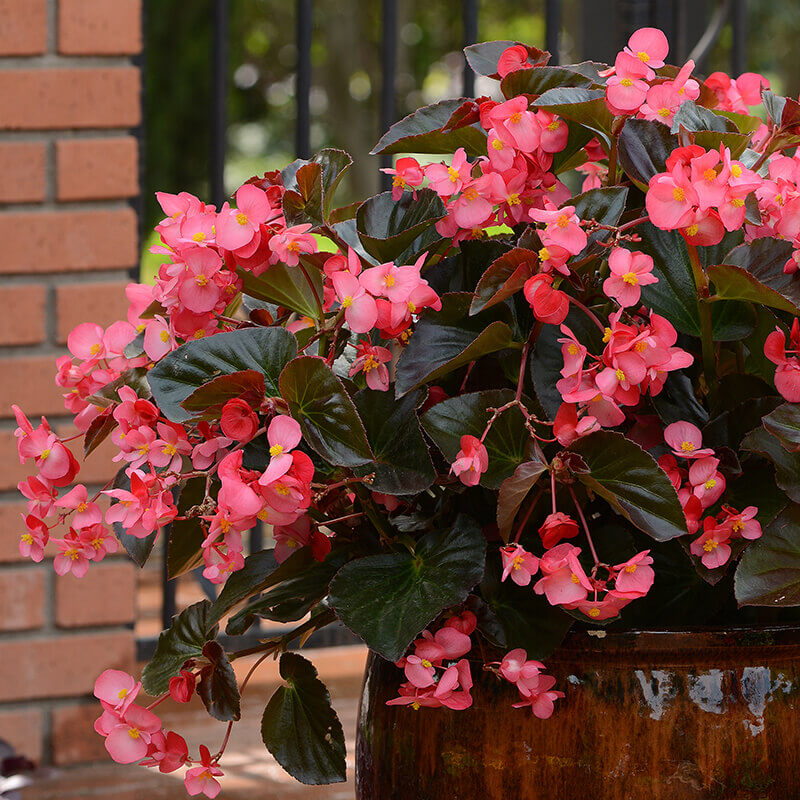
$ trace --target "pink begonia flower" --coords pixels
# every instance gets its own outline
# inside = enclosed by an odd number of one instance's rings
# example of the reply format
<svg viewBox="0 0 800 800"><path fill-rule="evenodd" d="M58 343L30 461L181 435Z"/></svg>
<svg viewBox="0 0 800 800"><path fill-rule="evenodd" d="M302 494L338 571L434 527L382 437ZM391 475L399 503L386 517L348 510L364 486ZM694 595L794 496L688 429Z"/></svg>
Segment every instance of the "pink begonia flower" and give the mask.
<svg viewBox="0 0 800 800"><path fill-rule="evenodd" d="M170 229L168 236L162 234L162 238L180 251L187 246L197 246L205 248L215 244L215 227L217 220L217 213L210 206L207 210L187 216L180 221L178 228L177 238L173 239L173 233L174 229Z"/></svg>
<svg viewBox="0 0 800 800"><path fill-rule="evenodd" d="M777 390L786 401L793 403L800 403L800 360L797 355L800 344L800 321L796 317L793 322L790 337L791 356L786 356L786 335L779 327L767 336L764 345L764 356L777 366L774 381Z"/></svg>
<svg viewBox="0 0 800 800"><path fill-rule="evenodd" d="M530 707L534 715L540 719L548 719L553 713L555 700L564 697L564 692L553 690L556 680L552 675L538 675L525 681L521 680L516 684L523 698L521 702L513 704L514 708Z"/></svg>
<svg viewBox="0 0 800 800"><path fill-rule="evenodd" d="M624 51L636 57L644 64L653 70L664 66L665 59L669 51L669 44L666 36L660 29L648 27L638 29L632 34Z"/></svg>
<svg viewBox="0 0 800 800"><path fill-rule="evenodd" d="M579 524L568 515L561 512L555 512L548 515L538 531L544 547L548 550L558 544L562 539L575 537L579 532Z"/></svg>
<svg viewBox="0 0 800 800"><path fill-rule="evenodd" d="M476 630L477 626L477 617L472 611L464 610L458 615L450 617L444 624L444 628L452 628L461 633L468 636ZM464 654L469 651L465 649L460 655Z"/></svg>
<svg viewBox="0 0 800 800"><path fill-rule="evenodd" d="M395 164L394 168L384 168L379 171L389 175L393 176L392 185L392 198L396 202L401 198L405 189L410 188L414 199L417 199L416 188L422 185L424 178L424 173L417 160L412 157L404 157L398 159Z"/></svg>
<svg viewBox="0 0 800 800"><path fill-rule="evenodd" d="M240 398L233 398L225 403L221 413L220 426L224 435L231 440L241 442L248 442L252 439L259 427L259 419L246 401Z"/></svg>
<svg viewBox="0 0 800 800"><path fill-rule="evenodd" d="M104 708L114 711L121 716L134 701L142 686L141 682L135 680L134 677L123 671L112 669L107 669L96 679L93 692L95 696L104 703Z"/></svg>
<svg viewBox="0 0 800 800"><path fill-rule="evenodd" d="M488 119L491 125L505 144L511 146L524 153L532 153L539 147L541 132L541 125L533 112L529 110L529 102L527 97L521 95L493 106L488 114Z"/></svg>
<svg viewBox="0 0 800 800"><path fill-rule="evenodd" d="M84 485L78 484L70 491L54 502L57 507L73 510L76 512L71 522L72 527L77 528L87 527L102 521L102 512L97 504L88 500L88 491Z"/></svg>
<svg viewBox="0 0 800 800"><path fill-rule="evenodd" d="M374 298L365 288L359 278L346 271L340 271L333 274L331 279L336 296L344 310L344 316L348 326L353 333L366 333L374 327L378 317L377 305ZM361 275L362 280L367 273Z"/></svg>
<svg viewBox="0 0 800 800"><path fill-rule="evenodd" d="M637 554L624 563L614 566L615 584L615 594L620 597L632 599L644 597L652 586L655 578L655 573L652 567L653 560L648 550Z"/></svg>
<svg viewBox="0 0 800 800"><path fill-rule="evenodd" d="M437 684L433 694L434 698L442 705L453 710L464 710L472 705L473 699L469 692L473 685L469 663L465 658L447 668Z"/></svg>
<svg viewBox="0 0 800 800"><path fill-rule="evenodd" d="M57 489L47 479L37 476L30 476L17 484L18 491L28 499L27 508L28 512L42 518L47 516L51 513L58 495Z"/></svg>
<svg viewBox="0 0 800 800"><path fill-rule="evenodd" d="M154 361L159 361L168 353L177 347L177 341L166 319L160 315L156 315L151 319L147 321L144 334L143 348L148 358Z"/></svg>
<svg viewBox="0 0 800 800"><path fill-rule="evenodd" d="M502 581L509 577L518 585L524 586L529 584L533 576L538 570L538 558L517 544L512 544L500 549L503 568Z"/></svg>
<svg viewBox="0 0 800 800"><path fill-rule="evenodd" d="M540 568L544 576L534 585L535 594L544 594L551 605L559 605L573 603L586 599L588 592L593 589L592 585L579 562L577 556L581 553L581 549L566 543L555 546L546 552L540 560Z"/></svg>
<svg viewBox="0 0 800 800"><path fill-rule="evenodd" d="M218 795L221 789L221 784L215 779L224 775L223 770L219 768L216 762L212 762L210 753L206 745L200 745L201 766L192 767L185 772L184 782L187 793L191 796L195 796L201 793L212 799Z"/></svg>
<svg viewBox="0 0 800 800"><path fill-rule="evenodd" d="M705 210L720 205L723 200L728 187L729 172L724 163L720 166L722 160L718 151L710 150L697 157L693 158L690 163L690 178L694 189L697 194L700 209Z"/></svg>
<svg viewBox="0 0 800 800"><path fill-rule="evenodd" d="M569 300L566 294L552 287L553 279L552 275L545 273L540 273L528 279L523 288L524 295L531 307L536 319L547 324L560 325L566 317L569 311Z"/></svg>
<svg viewBox="0 0 800 800"><path fill-rule="evenodd" d="M275 539L274 557L281 564L294 550L304 546L310 546L312 557L319 562L323 562L331 549L331 539L319 530L316 526L312 529L310 517L303 515L290 525L278 526L273 527L273 535Z"/></svg>
<svg viewBox="0 0 800 800"><path fill-rule="evenodd" d="M300 254L308 254L317 252L318 248L316 240L309 232L312 227L310 223L289 227L272 237L269 242L269 248L281 262L291 267L299 264Z"/></svg>
<svg viewBox="0 0 800 800"><path fill-rule="evenodd" d="M215 281L215 277L222 268L223 262L216 252L208 248L192 247L182 253L185 266L185 272L178 291L178 297L181 303L192 312L203 314L213 310L220 301L221 293L220 288Z"/></svg>
<svg viewBox="0 0 800 800"><path fill-rule="evenodd" d="M544 210L534 208L530 210L529 215L532 220L546 224L542 235L542 241L546 246L557 245L564 248L574 255L580 253L586 246L588 242L587 234L580 225L580 220L575 213L575 206L564 206L558 209L553 204L548 202Z"/></svg>
<svg viewBox="0 0 800 800"><path fill-rule="evenodd" d="M69 350L75 357L84 361L98 361L104 357L105 353L104 340L104 329L99 325L87 322L79 324L68 334L67 345Z"/></svg>
<svg viewBox="0 0 800 800"><path fill-rule="evenodd" d="M499 172L504 172L512 168L515 158L515 150L513 146L505 144L502 139L492 127L488 132L487 147L488 156L491 167Z"/></svg>
<svg viewBox="0 0 800 800"><path fill-rule="evenodd" d="M412 685L418 688L426 688L435 684L435 670L431 662L426 659L412 654L405 658L403 667L406 678Z"/></svg>
<svg viewBox="0 0 800 800"><path fill-rule="evenodd" d="M703 533L691 543L690 548L691 553L700 558L703 565L710 570L723 566L731 556L731 549L728 543L731 531L727 526L719 526L712 517L706 517L703 522Z"/></svg>
<svg viewBox="0 0 800 800"><path fill-rule="evenodd" d="M379 391L387 391L389 387L389 374L388 369L385 365L392 361L392 353L387 348L371 344L370 342L361 340L356 346L357 357L351 366L348 374L351 378L360 372L364 373L367 385L371 389Z"/></svg>
<svg viewBox="0 0 800 800"><path fill-rule="evenodd" d="M259 231L260 225L268 220L274 213L267 196L263 190L251 184L244 184L236 191L236 200L237 208L221 212L215 221L216 240L219 246L229 250L236 250L249 244Z"/></svg>
<svg viewBox="0 0 800 800"><path fill-rule="evenodd" d="M162 731L152 734L146 759L141 762L141 766L157 767L161 773L168 773L176 771L189 761L188 747L183 737L173 731Z"/></svg>
<svg viewBox="0 0 800 800"><path fill-rule="evenodd" d="M698 196L688 177L679 173L660 173L655 175L649 180L649 187L645 198L647 211L653 225L664 230L672 230L692 224L693 220L693 208L699 204Z"/></svg>
<svg viewBox="0 0 800 800"><path fill-rule="evenodd" d="M677 456L689 459L701 458L713 455L713 450L709 448L702 448L702 435L699 429L690 422L680 421L668 425L663 432L666 443L672 448L673 453Z"/></svg>
<svg viewBox="0 0 800 800"><path fill-rule="evenodd" d="M146 757L151 737L162 729L161 721L156 715L142 707L132 704L118 717L118 721L109 731L105 740L105 747L114 761L123 764L135 763Z"/></svg>
<svg viewBox="0 0 800 800"><path fill-rule="evenodd" d="M438 666L445 660L454 660L468 653L472 645L469 634L455 627L446 625L432 634L425 629L420 637L413 642L415 654Z"/></svg>
<svg viewBox="0 0 800 800"><path fill-rule="evenodd" d="M688 476L693 492L700 500L703 507L708 508L716 502L725 490L726 482L724 477L717 469L720 460L712 457L706 457L692 461Z"/></svg>
<svg viewBox="0 0 800 800"><path fill-rule="evenodd" d="M362 287L374 297L382 296L393 302L404 302L421 281L420 272L422 261L418 260L415 265L397 266L391 261L363 271L359 277L359 281Z"/></svg>
<svg viewBox="0 0 800 800"><path fill-rule="evenodd" d="M37 563L41 562L44 556L44 550L49 540L49 529L42 520L32 515L27 515L24 520L26 531L20 535L19 552L23 557L28 558Z"/></svg>
<svg viewBox="0 0 800 800"><path fill-rule="evenodd" d="M70 528L66 536L62 539L54 539L58 547L58 553L55 557L53 564L55 572L59 575L65 575L70 572L77 578L82 578L88 571L93 551L82 542L74 529Z"/></svg>
<svg viewBox="0 0 800 800"><path fill-rule="evenodd" d="M577 611L595 621L602 621L612 619L619 616L619 611L631 602L631 598L617 596L616 592L613 590L605 595L602 599L587 599L566 605L566 609Z"/></svg>
<svg viewBox="0 0 800 800"><path fill-rule="evenodd" d="M641 297L641 286L653 284L658 282L658 278L652 274L653 266L653 258L646 254L638 251L632 251L619 247L612 249L609 259L609 267L612 274L603 282L603 292L609 297L614 299L623 307L634 306L639 304Z"/></svg>
<svg viewBox="0 0 800 800"><path fill-rule="evenodd" d="M481 476L488 468L488 452L482 442L473 435L463 435L460 440L460 449L450 470L467 486L474 486L478 484Z"/></svg>
<svg viewBox="0 0 800 800"><path fill-rule="evenodd" d="M576 403L562 403L555 417L553 429L554 435L562 446L568 446L581 437L601 429L597 419L588 414L579 418Z"/></svg>
<svg viewBox="0 0 800 800"><path fill-rule="evenodd" d="M758 512L758 508L754 506L748 506L743 511L739 512L729 506L723 505L721 518L724 515L723 525L730 527L732 537L753 540L760 538L762 534L761 524L755 518Z"/></svg>
<svg viewBox="0 0 800 800"><path fill-rule="evenodd" d="M684 99L677 88L669 82L652 86L648 89L645 102L641 105L639 112L644 119L660 122L670 127L673 121L674 116Z"/></svg>
<svg viewBox="0 0 800 800"><path fill-rule="evenodd" d="M261 486L265 486L280 478L288 472L293 462L291 452L299 443L302 437L302 433L299 423L288 415L277 415L271 420L267 430L267 437L269 445L270 462L258 482Z"/></svg>
<svg viewBox="0 0 800 800"><path fill-rule="evenodd" d="M100 561L104 559L107 554L117 552L119 545L117 540L105 526L99 523L78 530L79 538L84 547L91 553L89 557L91 561Z"/></svg>
<svg viewBox="0 0 800 800"><path fill-rule="evenodd" d="M499 666L499 672L508 682L516 683L521 677L532 678L545 668L543 663L536 661L528 661L526 651L521 648L509 651L504 657Z"/></svg>
<svg viewBox="0 0 800 800"><path fill-rule="evenodd" d="M510 73L521 69L532 68L532 65L528 63L528 53L527 48L523 45L514 45L505 49L498 60L497 71L501 78L504 77Z"/></svg>
<svg viewBox="0 0 800 800"><path fill-rule="evenodd" d="M645 79L649 79L653 73L647 66L634 56L623 51L617 54L614 67L614 74L609 77L606 84L606 100L613 113L620 115L635 113L645 101L649 86Z"/></svg>
<svg viewBox="0 0 800 800"><path fill-rule="evenodd" d="M175 676L169 679L169 693L171 698L176 702L184 704L189 702L195 690L196 677L192 672L182 669L179 676Z"/></svg>
<svg viewBox="0 0 800 800"><path fill-rule="evenodd" d="M441 197L448 197L461 191L464 184L470 180L471 174L471 165L467 160L464 148L458 148L455 152L450 166L443 164L431 164L424 167L425 176L429 179L430 187Z"/></svg>
<svg viewBox="0 0 800 800"><path fill-rule="evenodd" d="M485 195L482 188L488 180L494 180L496 174L492 173L469 183L463 187L463 191L452 206L451 211L454 220L459 227L465 229L473 229L481 227L491 217L494 210L493 204Z"/></svg>
<svg viewBox="0 0 800 800"><path fill-rule="evenodd" d="M192 451L192 446L188 440L187 433L183 426L176 423L164 423L160 422L156 425L158 437L152 444L149 461L154 467L170 472L180 472L183 456L189 456Z"/></svg>
<svg viewBox="0 0 800 800"><path fill-rule="evenodd" d="M540 148L547 153L557 153L562 151L566 146L569 135L569 128L566 122L559 117L545 110L539 110L535 115L541 127Z"/></svg>

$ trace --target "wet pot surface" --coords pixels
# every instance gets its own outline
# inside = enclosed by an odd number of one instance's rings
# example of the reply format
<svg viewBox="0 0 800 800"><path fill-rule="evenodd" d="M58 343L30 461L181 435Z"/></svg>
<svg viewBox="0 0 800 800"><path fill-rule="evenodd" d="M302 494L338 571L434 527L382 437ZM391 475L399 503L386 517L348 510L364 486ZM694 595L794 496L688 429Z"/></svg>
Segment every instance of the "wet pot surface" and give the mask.
<svg viewBox="0 0 800 800"><path fill-rule="evenodd" d="M473 706L465 711L386 706L404 678L400 669L374 655L368 664L360 715L357 748L357 799L362 800L680 800L697 797L718 800L798 800L800 790L800 628L760 630L614 633L599 638L576 632L545 662L566 695L549 720L537 720L528 709L511 709L518 696L515 687L474 665Z"/></svg>

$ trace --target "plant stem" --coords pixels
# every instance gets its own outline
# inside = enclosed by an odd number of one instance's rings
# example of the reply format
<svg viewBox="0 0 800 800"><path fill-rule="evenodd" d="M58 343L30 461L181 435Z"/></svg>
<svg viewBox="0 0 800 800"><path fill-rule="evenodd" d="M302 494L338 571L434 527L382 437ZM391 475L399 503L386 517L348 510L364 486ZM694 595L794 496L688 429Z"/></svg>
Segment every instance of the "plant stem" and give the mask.
<svg viewBox="0 0 800 800"><path fill-rule="evenodd" d="M568 486L568 490L571 496L586 536L595 565L597 565L601 563L598 556L588 525L575 493L571 486Z"/></svg>
<svg viewBox="0 0 800 800"><path fill-rule="evenodd" d="M701 339L704 377L710 401L715 405L717 398L717 381L716 358L714 345L710 303L708 298L709 288L709 282L701 264L697 247L686 243L697 291L698 308L701 330Z"/></svg>
<svg viewBox="0 0 800 800"><path fill-rule="evenodd" d="M552 510L552 514L557 514L556 489L556 482L555 471L551 469L550 473L551 489Z"/></svg>
<svg viewBox="0 0 800 800"><path fill-rule="evenodd" d="M525 528L532 513L545 490L543 487L540 487L530 504L518 528L517 532L512 541L513 545L518 543L522 533Z"/></svg>
<svg viewBox="0 0 800 800"><path fill-rule="evenodd" d="M262 653L266 655L285 649L288 644L307 633L316 631L335 621L336 615L332 609L319 614L292 631L277 639L267 641L255 646L231 653L228 655L230 661L249 655Z"/></svg>
<svg viewBox="0 0 800 800"><path fill-rule="evenodd" d="M605 333L605 327L591 310L580 301L570 295L566 295L571 303L584 312L592 321L601 332Z"/></svg>
<svg viewBox="0 0 800 800"><path fill-rule="evenodd" d="M609 161L608 172L606 178L606 186L612 186L616 184L617 180L617 166L618 144L618 137L613 135L609 155Z"/></svg>

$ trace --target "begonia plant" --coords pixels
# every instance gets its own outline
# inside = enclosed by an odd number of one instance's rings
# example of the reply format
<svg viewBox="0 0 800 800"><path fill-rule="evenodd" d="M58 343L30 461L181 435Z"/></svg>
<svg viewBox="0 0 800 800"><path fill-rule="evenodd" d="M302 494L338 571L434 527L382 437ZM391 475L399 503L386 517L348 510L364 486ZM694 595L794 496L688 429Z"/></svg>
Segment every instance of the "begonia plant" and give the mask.
<svg viewBox="0 0 800 800"><path fill-rule="evenodd" d="M90 493L68 443L43 420L36 426L17 408L19 456L34 473L18 487L29 502L19 549L36 562L52 552L55 571L82 576L120 544L139 566L145 563L159 537L169 537L166 566L171 578L198 569L220 592L179 612L140 679L116 669L103 671L94 688L103 710L95 726L113 760L171 771L184 768L188 794L218 794L228 738L252 669L239 685L232 663L245 656L278 657L284 682L264 709L261 730L265 746L289 773L306 784L345 780L343 730L311 662L289 648L327 625L342 623L398 669L399 693L390 703L422 708L467 709L476 670L489 670L518 689L517 713L549 717L563 695L545 664L570 628L658 628L790 621L800 600L800 185L800 103L774 95L759 74L697 76L693 63L669 67L667 38L657 29L641 29L609 67L594 62L548 67L548 53L511 41L467 47L470 67L498 82L494 97L446 99L393 124L373 152L397 155L390 190L354 205L337 206L336 190L352 159L333 149L247 181L218 209L186 193L157 196L166 217L157 225L163 262L153 284L128 285L129 317L105 329L88 321L73 330L56 374L87 456L109 438L119 470L114 481ZM221 725L220 744L188 744L177 731L165 731L154 709L163 701L191 702L195 693ZM257 618L285 623L284 632L248 648L226 651L217 633L244 634ZM274 546L244 557L242 535L261 522L270 527Z"/></svg>

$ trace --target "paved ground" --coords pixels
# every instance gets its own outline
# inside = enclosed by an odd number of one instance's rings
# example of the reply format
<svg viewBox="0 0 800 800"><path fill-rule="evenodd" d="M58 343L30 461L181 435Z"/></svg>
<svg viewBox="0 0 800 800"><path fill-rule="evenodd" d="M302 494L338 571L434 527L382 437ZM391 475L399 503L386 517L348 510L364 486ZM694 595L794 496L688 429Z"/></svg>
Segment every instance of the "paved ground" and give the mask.
<svg viewBox="0 0 800 800"><path fill-rule="evenodd" d="M307 787L293 781L269 755L260 740L260 715L278 682L277 664L264 663L244 694L242 720L234 726L231 739L221 764L226 773L220 800L350 800L354 797L353 780L353 761L356 717L366 650L359 647L341 647L304 653L314 662L332 694L333 702L344 728L348 755L348 783L322 787ZM149 769L103 763L49 772L19 794L22 800L181 800L187 796L179 773L164 775ZM214 752L224 733L225 725L210 718L196 697L188 707L178 707L173 703L161 716L166 726L178 730L187 740L194 753L200 743L207 743Z"/></svg>

